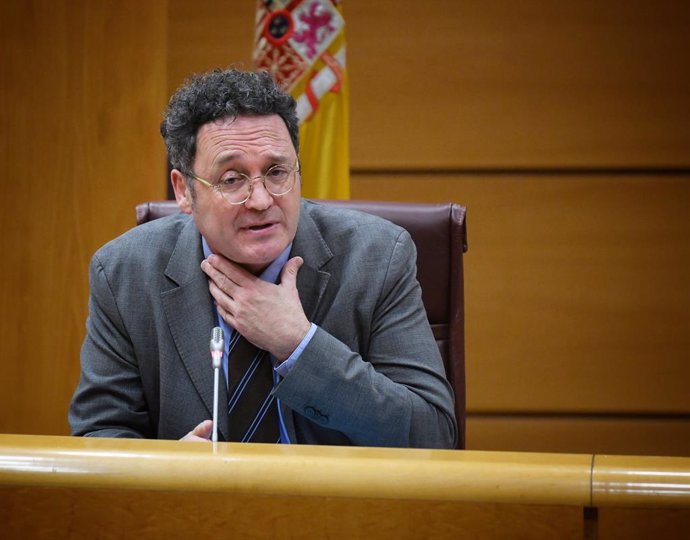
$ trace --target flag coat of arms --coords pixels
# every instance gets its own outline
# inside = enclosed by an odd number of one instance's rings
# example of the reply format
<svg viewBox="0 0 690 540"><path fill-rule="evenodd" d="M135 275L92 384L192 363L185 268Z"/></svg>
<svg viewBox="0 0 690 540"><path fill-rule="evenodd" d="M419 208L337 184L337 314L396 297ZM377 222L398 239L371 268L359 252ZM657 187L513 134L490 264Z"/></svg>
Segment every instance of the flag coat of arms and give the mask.
<svg viewBox="0 0 690 540"><path fill-rule="evenodd" d="M330 199L349 199L349 137L348 82L346 74L345 22L342 13L342 2L330 0L259 0L257 6L256 35L253 59L256 69L269 71L278 84L295 98L300 125L300 161L302 169L303 193L306 197Z"/></svg>

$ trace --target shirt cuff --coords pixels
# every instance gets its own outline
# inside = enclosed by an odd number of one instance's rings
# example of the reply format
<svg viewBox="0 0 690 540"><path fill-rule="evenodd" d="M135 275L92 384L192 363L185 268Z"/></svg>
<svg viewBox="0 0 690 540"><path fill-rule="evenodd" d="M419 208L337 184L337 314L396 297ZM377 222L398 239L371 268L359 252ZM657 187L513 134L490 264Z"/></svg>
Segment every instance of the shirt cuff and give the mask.
<svg viewBox="0 0 690 540"><path fill-rule="evenodd" d="M285 377L289 374L300 355L307 346L311 340L318 327L315 323L311 323L311 327L303 339L293 353L283 362L274 368L275 372L281 377Z"/></svg>

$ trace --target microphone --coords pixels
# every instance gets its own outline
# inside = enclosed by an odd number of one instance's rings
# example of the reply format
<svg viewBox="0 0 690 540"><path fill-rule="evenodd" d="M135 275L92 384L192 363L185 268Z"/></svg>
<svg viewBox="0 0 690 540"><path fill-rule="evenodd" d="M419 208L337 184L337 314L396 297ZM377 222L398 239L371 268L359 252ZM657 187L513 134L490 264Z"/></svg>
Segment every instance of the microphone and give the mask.
<svg viewBox="0 0 690 540"><path fill-rule="evenodd" d="M214 387L213 410L213 421L212 442L217 442L218 438L217 430L218 410L219 378L219 371L224 351L224 334L221 327L215 327L212 331L212 336L210 342L210 349L212 360L212 365L214 369Z"/></svg>
<svg viewBox="0 0 690 540"><path fill-rule="evenodd" d="M210 342L210 350L214 369L215 368L219 368L220 366L224 350L224 333L221 327L215 327L212 331L212 336Z"/></svg>

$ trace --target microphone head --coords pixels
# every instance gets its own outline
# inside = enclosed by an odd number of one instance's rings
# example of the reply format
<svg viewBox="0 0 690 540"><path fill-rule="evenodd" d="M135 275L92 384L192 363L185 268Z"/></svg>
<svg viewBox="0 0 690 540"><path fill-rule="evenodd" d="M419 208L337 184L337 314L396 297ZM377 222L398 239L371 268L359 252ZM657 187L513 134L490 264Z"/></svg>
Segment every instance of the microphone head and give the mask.
<svg viewBox="0 0 690 540"><path fill-rule="evenodd" d="M224 333L221 327L215 327L212 331L212 336L210 342L210 348L211 354L213 361L213 367L215 368L219 367L223 355L224 349Z"/></svg>
<svg viewBox="0 0 690 540"><path fill-rule="evenodd" d="M213 327L211 340L210 345L211 350L216 350L220 349L222 352L224 341L224 333L221 327Z"/></svg>

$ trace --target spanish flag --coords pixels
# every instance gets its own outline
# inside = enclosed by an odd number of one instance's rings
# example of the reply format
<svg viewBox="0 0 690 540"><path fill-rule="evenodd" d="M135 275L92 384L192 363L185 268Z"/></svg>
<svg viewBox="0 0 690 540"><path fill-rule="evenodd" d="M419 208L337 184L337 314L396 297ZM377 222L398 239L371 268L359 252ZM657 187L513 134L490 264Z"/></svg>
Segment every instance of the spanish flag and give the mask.
<svg viewBox="0 0 690 540"><path fill-rule="evenodd" d="M304 197L334 199L348 199L350 195L349 178L349 121L348 80L346 74L345 22L342 13L342 1L330 0L259 0L257 6L256 35L253 59L256 69L269 71L277 82L297 100L297 115L300 121L300 148Z"/></svg>

